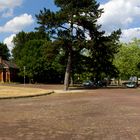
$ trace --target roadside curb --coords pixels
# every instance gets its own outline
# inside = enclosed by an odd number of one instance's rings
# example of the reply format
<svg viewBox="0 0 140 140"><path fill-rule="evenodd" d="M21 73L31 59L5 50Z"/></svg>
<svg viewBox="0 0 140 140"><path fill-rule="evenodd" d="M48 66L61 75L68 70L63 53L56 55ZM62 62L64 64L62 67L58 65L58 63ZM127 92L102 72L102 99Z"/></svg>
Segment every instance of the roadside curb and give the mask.
<svg viewBox="0 0 140 140"><path fill-rule="evenodd" d="M62 94L60 93L64 94L67 93L65 94L70 93L80 93L85 91L87 90L66 90L68 91L62 90L54 90L54 93L57 94Z"/></svg>
<svg viewBox="0 0 140 140"><path fill-rule="evenodd" d="M42 96L49 95L55 92L53 91L52 91L45 93L41 94L27 95L15 96L1 97L0 96L0 100L9 99L14 99L27 98L35 97Z"/></svg>

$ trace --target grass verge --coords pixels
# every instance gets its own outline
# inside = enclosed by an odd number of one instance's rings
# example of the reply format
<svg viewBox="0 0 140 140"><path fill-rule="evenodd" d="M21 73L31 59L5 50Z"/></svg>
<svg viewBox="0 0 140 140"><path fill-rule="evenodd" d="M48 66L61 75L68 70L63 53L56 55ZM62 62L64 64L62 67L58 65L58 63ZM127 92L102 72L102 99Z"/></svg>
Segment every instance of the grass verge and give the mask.
<svg viewBox="0 0 140 140"><path fill-rule="evenodd" d="M0 99L4 99L15 98L32 97L38 96L45 95L53 93L53 91L43 89L35 88L20 87L4 86L0 86Z"/></svg>

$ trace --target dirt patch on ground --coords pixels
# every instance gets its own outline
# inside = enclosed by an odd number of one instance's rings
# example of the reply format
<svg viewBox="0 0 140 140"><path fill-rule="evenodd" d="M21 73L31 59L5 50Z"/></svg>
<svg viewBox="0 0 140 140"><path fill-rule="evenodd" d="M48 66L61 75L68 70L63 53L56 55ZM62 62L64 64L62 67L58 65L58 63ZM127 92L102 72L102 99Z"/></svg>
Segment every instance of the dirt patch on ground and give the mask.
<svg viewBox="0 0 140 140"><path fill-rule="evenodd" d="M91 90L87 90L80 93L56 94L52 94L49 96L44 96L32 98L26 98L14 100L0 100L0 139L3 140L139 140L140 138L140 89L93 89ZM43 89L45 88L43 84ZM45 87L48 89L48 86Z"/></svg>

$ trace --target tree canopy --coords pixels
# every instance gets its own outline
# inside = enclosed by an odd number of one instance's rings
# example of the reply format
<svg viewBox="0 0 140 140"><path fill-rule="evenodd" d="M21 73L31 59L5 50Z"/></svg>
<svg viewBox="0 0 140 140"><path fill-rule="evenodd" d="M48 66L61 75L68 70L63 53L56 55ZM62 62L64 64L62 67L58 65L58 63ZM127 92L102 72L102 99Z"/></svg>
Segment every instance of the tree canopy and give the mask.
<svg viewBox="0 0 140 140"><path fill-rule="evenodd" d="M121 47L115 57L114 62L115 65L119 71L119 74L120 78L127 80L128 79L132 76L135 76L139 77L140 75L140 66L139 68L140 60L140 40L136 39L135 39L131 42L126 44L122 44Z"/></svg>
<svg viewBox="0 0 140 140"><path fill-rule="evenodd" d="M67 62L64 83L64 89L67 90L69 85L70 75L73 71L74 65L74 60L80 61L80 55L84 55L81 52L85 49L89 50L91 53L90 58L89 56L88 62L90 62L90 67L87 69L91 69L91 72L93 72L95 77L98 79L102 72L103 73L107 75L112 74L112 71L117 74L115 66L112 64L114 56L118 49L118 41L120 33L121 33L120 30L114 32L109 36L105 36L105 32L99 30L101 26L97 24L97 20L101 15L103 13L103 9L98 8L101 5L94 0L68 0L64 1L60 0L54 0L55 4L59 7L59 10L55 12L51 11L48 9L44 8L44 10L41 10L39 14L37 16L36 14L37 22L40 26L37 30L44 29L50 33L50 37L61 42L61 45L64 51L67 55Z"/></svg>
<svg viewBox="0 0 140 140"><path fill-rule="evenodd" d="M58 11L55 12L45 8L39 12L36 16L38 25L35 32L26 33L23 31L17 34L13 41L15 46L12 52L15 61L20 69L20 75L23 76L23 67L26 66L26 75L29 79L33 79L38 82L44 82L48 81L55 82L64 82L64 89L68 90L70 79L78 79L84 75L89 76L93 79L99 80L105 77L113 77L118 75L118 71L115 66L113 62L114 56L118 51L120 46L119 41L121 30L113 31L110 35L106 35L105 31L101 31L101 25L97 25L97 21L101 16L103 9L98 8L101 6L94 0L68 0L64 1L60 0L55 0L54 2L58 7Z"/></svg>
<svg viewBox="0 0 140 140"><path fill-rule="evenodd" d="M17 34L13 41L15 45L12 52L13 56L14 59L20 70L20 71L19 75L22 76L25 74L29 81L31 80L37 82L60 82L62 77L60 73L62 73L59 71L64 71L58 67L62 66L57 65L53 64L55 63L60 60L59 59L58 56L54 55L57 53L58 55L59 49L58 52L55 48L57 47L52 47L52 43L49 38L47 34L42 36L43 35L37 32L32 32L26 33L22 31ZM24 72L24 66L26 69L25 73ZM55 46L54 43L53 46Z"/></svg>
<svg viewBox="0 0 140 140"><path fill-rule="evenodd" d="M6 44L2 43L0 43L0 56L4 59L9 60L10 54L9 50Z"/></svg>

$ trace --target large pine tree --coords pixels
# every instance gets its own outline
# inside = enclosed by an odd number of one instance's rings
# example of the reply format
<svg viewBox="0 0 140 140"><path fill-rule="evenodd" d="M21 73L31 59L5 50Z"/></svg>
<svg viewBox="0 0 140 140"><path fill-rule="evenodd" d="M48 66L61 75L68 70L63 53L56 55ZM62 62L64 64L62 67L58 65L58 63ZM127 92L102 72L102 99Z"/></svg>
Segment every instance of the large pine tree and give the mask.
<svg viewBox="0 0 140 140"><path fill-rule="evenodd" d="M70 74L72 70L72 62L73 54L77 49L81 50L86 47L85 46L87 37L87 34L93 40L98 33L98 36L103 34L102 32L98 32L99 26L95 23L97 23L97 19L101 16L102 10L103 9L99 9L99 4L94 0L64 0L66 1L60 0L55 0L55 4L59 7L59 10L55 12L46 9L39 11L41 12L37 15L36 15L38 23L40 26L38 29L40 30L45 28L47 32L49 32L52 38L53 38L60 41L68 57L67 60L66 70L65 74L64 85L64 90L68 90L69 82L70 78Z"/></svg>

